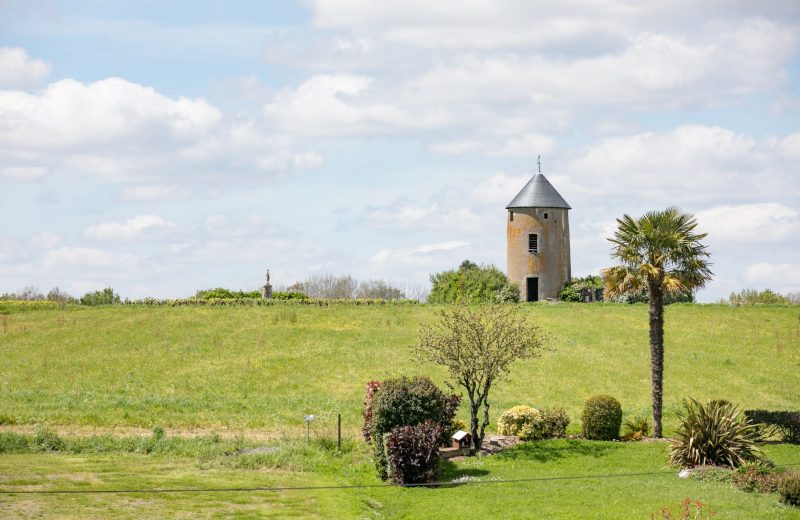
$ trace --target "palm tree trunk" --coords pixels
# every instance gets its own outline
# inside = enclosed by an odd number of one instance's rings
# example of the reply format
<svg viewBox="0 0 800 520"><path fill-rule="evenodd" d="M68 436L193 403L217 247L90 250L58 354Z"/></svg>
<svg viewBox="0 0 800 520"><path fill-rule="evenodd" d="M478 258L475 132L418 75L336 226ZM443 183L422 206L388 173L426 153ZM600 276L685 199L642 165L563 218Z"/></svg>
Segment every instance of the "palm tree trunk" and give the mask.
<svg viewBox="0 0 800 520"><path fill-rule="evenodd" d="M664 345L664 322L663 291L659 282L649 282L649 317L651 362L652 400L654 432L654 438L662 438L662 413L663 391Z"/></svg>

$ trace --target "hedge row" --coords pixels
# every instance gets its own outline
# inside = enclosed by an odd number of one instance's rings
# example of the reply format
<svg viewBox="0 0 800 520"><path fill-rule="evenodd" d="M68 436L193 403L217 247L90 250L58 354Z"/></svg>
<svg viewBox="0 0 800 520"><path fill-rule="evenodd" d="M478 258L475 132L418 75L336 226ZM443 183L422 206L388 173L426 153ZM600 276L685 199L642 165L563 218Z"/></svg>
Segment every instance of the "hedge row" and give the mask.
<svg viewBox="0 0 800 520"><path fill-rule="evenodd" d="M32 310L43 310L56 309L62 307L62 304L58 302L47 300L0 300L0 311L7 311L11 312L15 311Z"/></svg>
<svg viewBox="0 0 800 520"><path fill-rule="evenodd" d="M765 424L774 427L781 436L784 442L793 443L800 443L800 411L779 411L757 410L746 410L744 413L746 418L753 423Z"/></svg>
<svg viewBox="0 0 800 520"><path fill-rule="evenodd" d="M185 306L262 306L285 305L314 305L318 306L341 305L406 305L420 303L416 300L352 299L326 299L314 298L290 300L265 299L261 298L199 298L167 299L145 298L138 300L125 300L124 305L155 306L166 306L170 307Z"/></svg>

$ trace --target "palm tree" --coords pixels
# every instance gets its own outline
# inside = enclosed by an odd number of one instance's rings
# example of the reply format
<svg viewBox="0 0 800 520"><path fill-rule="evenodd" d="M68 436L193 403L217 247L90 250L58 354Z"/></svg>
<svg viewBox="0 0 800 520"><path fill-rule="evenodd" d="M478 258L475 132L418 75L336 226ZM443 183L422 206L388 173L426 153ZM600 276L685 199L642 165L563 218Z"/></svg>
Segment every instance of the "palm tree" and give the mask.
<svg viewBox="0 0 800 520"><path fill-rule="evenodd" d="M663 211L650 211L636 220L626 214L617 220L618 226L613 238L608 239L613 245L612 257L620 261L620 265L607 268L602 271L608 296L613 297L626 293L647 290L649 299L649 339L651 355L652 402L655 437L662 437L662 413L664 346L664 294L687 293L704 286L712 277L706 247L701 242L708 234L695 232L697 223L693 215L683 212L677 208L671 207Z"/></svg>

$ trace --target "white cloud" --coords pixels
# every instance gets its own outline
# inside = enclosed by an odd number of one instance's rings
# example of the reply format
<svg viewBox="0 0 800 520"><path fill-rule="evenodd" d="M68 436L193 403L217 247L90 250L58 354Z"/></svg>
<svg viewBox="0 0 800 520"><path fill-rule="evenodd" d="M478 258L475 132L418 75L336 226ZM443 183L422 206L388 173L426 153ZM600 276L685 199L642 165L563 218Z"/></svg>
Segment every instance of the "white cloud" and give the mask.
<svg viewBox="0 0 800 520"><path fill-rule="evenodd" d="M397 264L415 266L432 266L441 264L443 258L450 258L452 252L469 246L471 243L464 241L446 241L437 243L421 245L415 248L401 249L382 249L376 252L369 260L370 264L383 265L392 265Z"/></svg>
<svg viewBox="0 0 800 520"><path fill-rule="evenodd" d="M20 166L16 166L14 167L7 167L0 169L0 177L3 177L15 180L26 181L30 181L39 179L47 174L47 170L42 167Z"/></svg>
<svg viewBox="0 0 800 520"><path fill-rule="evenodd" d="M477 201L483 201L494 204L503 204L503 206L511 201L514 196L519 192L530 179L531 175L511 175L504 173L497 173L486 179L477 183L472 192L472 198Z"/></svg>
<svg viewBox="0 0 800 520"><path fill-rule="evenodd" d="M414 48L487 50L506 49L558 49L567 54L579 52L603 54L616 43L619 34L629 34L648 26L657 29L669 28L690 34L702 32L709 20L765 16L778 19L790 19L800 13L795 1L787 0L758 4L745 1L706 1L701 4L688 0L643 3L631 1L599 2L588 0L566 0L548 5L546 9L535 3L512 0L470 0L463 2L434 2L419 0L373 2L369 0L314 0L314 23L315 27L340 30L361 37L367 37Z"/></svg>
<svg viewBox="0 0 800 520"><path fill-rule="evenodd" d="M445 228L450 229L474 229L482 223L482 219L468 207L445 207L435 202L428 205L421 205L404 198L398 200L387 206L379 207L368 207L364 209L365 221L373 227L410 228L420 229L424 228L435 229Z"/></svg>
<svg viewBox="0 0 800 520"><path fill-rule="evenodd" d="M0 47L0 89L26 89L38 86L43 81L46 79L50 72L50 65L41 59L32 59L24 48L18 48Z"/></svg>
<svg viewBox="0 0 800 520"><path fill-rule="evenodd" d="M188 195L186 191L177 187L162 185L143 185L124 188L122 195L123 199L130 201L136 201L145 202L154 201L175 200L183 198Z"/></svg>
<svg viewBox="0 0 800 520"><path fill-rule="evenodd" d="M31 238L31 242L37 246L46 249L51 249L57 246L63 240L62 236L57 234L46 231L41 231L35 235Z"/></svg>
<svg viewBox="0 0 800 520"><path fill-rule="evenodd" d="M701 211L696 214L700 231L709 233L709 240L741 244L745 241L750 242L780 242L800 235L800 211L777 203L758 203L733 206L726 205L713 207L709 209Z"/></svg>
<svg viewBox="0 0 800 520"><path fill-rule="evenodd" d="M753 201L772 199L778 194L782 200L791 200L800 195L800 188L789 161L782 159L779 145L769 139L759 141L725 128L699 125L685 125L666 132L644 132L630 136L603 139L559 166L565 177L561 179L559 191L570 193L564 198L587 204L626 201L626 205L638 207L644 200L651 205L708 205L730 200Z"/></svg>
<svg viewBox="0 0 800 520"><path fill-rule="evenodd" d="M158 93L155 89L118 78L109 78L91 83L83 83L70 79L59 80L34 93L11 90L0 91L0 159L7 165L0 172L5 177L33 179L43 176L48 170L87 173L144 180L158 179L154 186L187 178L195 182L217 181L224 178L228 186L237 176L252 180L286 172L291 172L318 166L322 161L317 153L297 149L292 140L266 129L263 121L245 116L227 117L217 108L202 98L171 97ZM126 196L139 199L164 196L169 188L132 188Z"/></svg>
<svg viewBox="0 0 800 520"><path fill-rule="evenodd" d="M44 256L43 264L44 268L49 269L68 267L76 267L85 269L102 268L120 268L120 269L137 265L138 259L131 255L123 254L119 254L97 249L81 247L63 247L49 252Z"/></svg>
<svg viewBox="0 0 800 520"><path fill-rule="evenodd" d="M786 263L775 264L767 263L759 263L748 266L745 270L744 277L747 282L756 286L760 289L770 288L781 293L794 292L800 291L800 264Z"/></svg>
<svg viewBox="0 0 800 520"><path fill-rule="evenodd" d="M85 229L84 234L87 237L99 240L128 240L140 238L148 236L153 236L174 230L177 226L157 215L137 215L123 223L113 222L108 222L92 225Z"/></svg>
<svg viewBox="0 0 800 520"><path fill-rule="evenodd" d="M86 84L70 79L55 81L40 92L33 94L16 91L0 91L0 107L5 115L0 130L0 141L7 146L69 150L91 150L101 147L131 142L154 145L165 139L178 143L192 140L203 135L221 120L221 112L203 99L172 98L159 94L152 88L132 83L120 78L110 78Z"/></svg>
<svg viewBox="0 0 800 520"><path fill-rule="evenodd" d="M263 106L266 116L282 126L300 134L320 135L349 135L376 132L392 132L397 128L423 128L435 126L441 123L441 115L432 110L424 114L414 114L409 112L406 107L399 107L387 101L378 101L370 98L369 94L375 79L369 76L346 74L321 74L313 76L294 89L284 89L278 93L273 101Z"/></svg>
<svg viewBox="0 0 800 520"><path fill-rule="evenodd" d="M617 2L612 4L572 0L544 10L535 4L515 1L472 1L450 5L423 1L374 3L355 0L320 0L313 3L315 27L334 31L327 43L302 44L287 52L285 40L270 54L291 54L293 63L306 64L317 73L294 90L282 90L266 108L276 122L297 131L319 135L362 135L430 132L436 140L429 149L450 155L476 152L501 156L534 156L554 150L554 133L570 132L585 110L638 114L641 110L733 106L745 95L758 92L778 93L790 80L785 68L798 43L798 29L785 14L800 11L789 3L771 3L769 7L745 5L686 5L684 14L656 4Z"/></svg>

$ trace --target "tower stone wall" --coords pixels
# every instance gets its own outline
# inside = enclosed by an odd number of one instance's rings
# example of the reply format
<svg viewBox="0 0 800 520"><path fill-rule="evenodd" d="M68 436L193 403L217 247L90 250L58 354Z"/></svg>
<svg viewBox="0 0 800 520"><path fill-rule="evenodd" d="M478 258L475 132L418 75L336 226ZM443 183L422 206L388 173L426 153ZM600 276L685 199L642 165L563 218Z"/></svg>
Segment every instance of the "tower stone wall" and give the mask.
<svg viewBox="0 0 800 520"><path fill-rule="evenodd" d="M557 298L558 293L571 278L570 244L568 210L563 208L519 208L509 210L507 221L507 274L510 281L520 286L522 302L530 300L527 293L527 277L538 277L538 294L535 300L544 300L550 298ZM538 239L538 251L534 253L529 252L529 236L532 232L536 234Z"/></svg>

